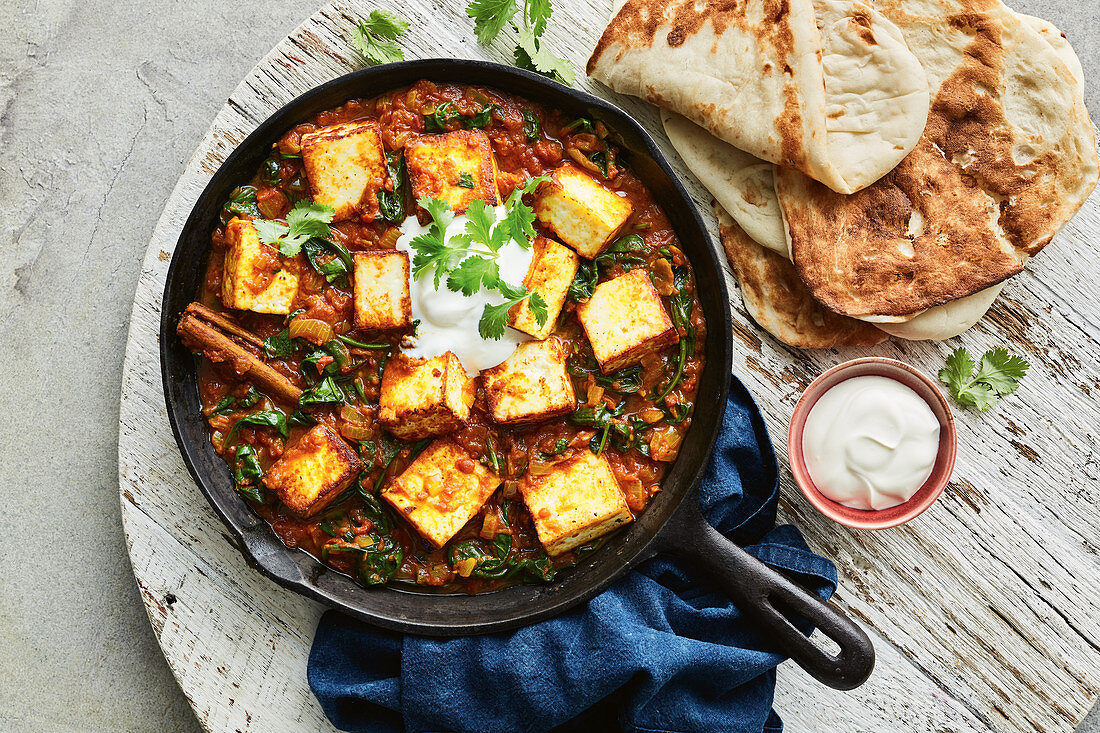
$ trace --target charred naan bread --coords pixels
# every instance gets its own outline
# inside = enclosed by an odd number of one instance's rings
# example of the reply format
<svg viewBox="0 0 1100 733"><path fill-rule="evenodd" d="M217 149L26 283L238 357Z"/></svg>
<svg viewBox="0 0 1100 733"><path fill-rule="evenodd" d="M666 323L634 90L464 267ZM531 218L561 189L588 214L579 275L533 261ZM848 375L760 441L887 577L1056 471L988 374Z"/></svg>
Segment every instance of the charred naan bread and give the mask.
<svg viewBox="0 0 1100 733"><path fill-rule="evenodd" d="M626 0L603 34L588 62L587 73L619 92L634 95L693 120L714 135L759 158L796 169L842 194L865 188L895 166L913 148L922 133L928 110L928 85L924 71L895 25L860 0Z"/></svg>
<svg viewBox="0 0 1100 733"><path fill-rule="evenodd" d="M726 212L754 242L790 260L782 215L772 184L774 166L748 155L719 140L681 116L663 112L662 117L666 133L685 162ZM902 322L880 322L876 325L891 336L911 340L944 340L958 335L975 325L985 314L1003 288L1003 282L973 294L923 311ZM773 298L751 295L746 297L746 307L753 313L765 313L758 321L762 323L797 323L807 306L803 298ZM760 279L769 274L764 270L765 259L749 246L737 246L731 234L725 249L739 277L753 271ZM808 347L807 339L794 328L767 328L771 333L782 340L788 336L800 341L792 345ZM779 278L795 273L793 266L774 263L768 269ZM767 294L769 288L762 279L752 292ZM800 288L784 287L785 291L798 291L813 300L808 290L802 284ZM833 345L830 337L817 341L827 346ZM740 252L741 265L734 262L734 252ZM744 257L754 258L756 266L750 267ZM750 287L743 284L742 291L747 293ZM754 304L750 305L748 297L755 297ZM755 172L765 168L763 175Z"/></svg>
<svg viewBox="0 0 1100 733"><path fill-rule="evenodd" d="M784 343L801 348L827 348L849 346L867 346L881 343L888 335L871 324L830 312L815 301L797 275L792 264L784 257L754 242L720 205L715 205L723 247L739 282L745 306L752 318L763 328Z"/></svg>
<svg viewBox="0 0 1100 733"><path fill-rule="evenodd" d="M1034 22L1024 22L997 0L880 0L876 6L902 29L909 46L922 62L935 91L926 130L915 148L894 170L865 190L843 197L793 169L776 169L775 187L787 226L793 263L815 298L835 312L875 322L903 322L923 310L988 289L1021 270L1027 257L1040 251L1077 210L1097 183L1098 169L1095 133L1083 104L1080 83L1063 58L1072 52L1059 34L1037 31Z"/></svg>

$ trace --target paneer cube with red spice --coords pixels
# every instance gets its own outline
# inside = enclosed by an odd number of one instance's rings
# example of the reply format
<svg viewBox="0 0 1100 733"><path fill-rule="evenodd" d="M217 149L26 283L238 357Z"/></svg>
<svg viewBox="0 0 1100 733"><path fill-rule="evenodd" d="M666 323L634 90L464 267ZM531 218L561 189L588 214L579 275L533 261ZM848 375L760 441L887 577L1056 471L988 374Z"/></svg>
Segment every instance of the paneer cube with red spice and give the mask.
<svg viewBox="0 0 1100 733"><path fill-rule="evenodd" d="M484 132L473 130L460 130L442 134L426 135L405 144L405 159L413 197L417 200L424 196L445 201L455 213L465 212L472 200L483 199L487 205L494 206L501 203L497 180L498 169L490 140Z"/></svg>
<svg viewBox="0 0 1100 733"><path fill-rule="evenodd" d="M529 471L520 481L519 489L531 515L541 544L550 556L556 556L594 540L632 521L633 517L606 456L596 456L588 448L582 448L568 458L553 465L547 473L536 475Z"/></svg>
<svg viewBox="0 0 1100 733"><path fill-rule="evenodd" d="M476 392L476 381L469 378L456 355L449 351L442 355L431 359L412 357L399 353L391 357L384 368L379 405L379 420L394 436L406 440L420 440L433 435L440 435L460 429L466 424Z"/></svg>
<svg viewBox="0 0 1100 733"><path fill-rule="evenodd" d="M382 490L382 497L410 522L423 537L436 547L442 547L477 513L502 482L501 478L471 456L459 445L447 437L434 441L399 475Z"/></svg>
<svg viewBox="0 0 1100 733"><path fill-rule="evenodd" d="M301 518L308 518L323 510L345 490L364 467L357 454L333 429L319 423L287 449L277 461L267 470L262 479L265 486L276 493L281 502Z"/></svg>
<svg viewBox="0 0 1100 733"><path fill-rule="evenodd" d="M579 256L570 249L548 238L538 236L533 243L533 257L522 286L531 293L537 292L547 305L547 318L541 325L525 299L513 307L509 314L509 325L537 339L546 339L552 332L566 300L569 288L579 268Z"/></svg>
<svg viewBox="0 0 1100 733"><path fill-rule="evenodd" d="M610 374L640 361L642 357L678 342L679 336L646 270L639 268L597 285L590 299L578 305L577 316L591 344L595 356L604 374Z"/></svg>
<svg viewBox="0 0 1100 733"><path fill-rule="evenodd" d="M228 245L225 255L222 282L222 300L225 307L269 314L289 314L298 290L298 259L283 257L277 249L261 242L257 231L251 220L235 218L228 222L225 232L225 239Z"/></svg>
<svg viewBox="0 0 1100 733"><path fill-rule="evenodd" d="M538 221L556 234L559 239L585 258L594 259L612 242L633 214L633 206L627 198L618 195L586 172L567 162L553 171L550 180L539 185L533 208Z"/></svg>
<svg viewBox="0 0 1100 733"><path fill-rule="evenodd" d="M529 423L546 420L573 412L577 404L572 383L566 368L566 349L556 337L544 341L530 341L519 344L508 358L498 366L485 370L481 374L486 396L494 421L503 424Z"/></svg>
<svg viewBox="0 0 1100 733"><path fill-rule="evenodd" d="M371 330L389 330L406 328L411 325L412 313L409 281L410 261L407 253L393 250L378 250L354 253L354 321L357 328Z"/></svg>
<svg viewBox="0 0 1100 733"><path fill-rule="evenodd" d="M388 182L386 159L377 120L358 120L323 128L301 136L301 155L314 201L332 207L335 211L333 221L346 221L358 217L367 221L373 221L379 214L378 193Z"/></svg>

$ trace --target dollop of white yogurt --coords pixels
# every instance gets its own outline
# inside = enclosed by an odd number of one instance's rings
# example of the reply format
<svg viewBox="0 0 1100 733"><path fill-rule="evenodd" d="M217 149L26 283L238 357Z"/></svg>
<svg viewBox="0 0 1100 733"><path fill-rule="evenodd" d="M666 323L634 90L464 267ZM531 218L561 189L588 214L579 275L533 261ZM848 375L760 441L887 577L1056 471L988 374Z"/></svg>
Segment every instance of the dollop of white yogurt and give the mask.
<svg viewBox="0 0 1100 733"><path fill-rule="evenodd" d="M879 376L861 376L844 380L824 393L814 405L807 416L802 438L803 454L808 472L818 490L827 497L848 507L865 510L879 510L899 505L913 496L930 476L938 453L940 425L928 404L913 390L895 379Z"/></svg>
<svg viewBox="0 0 1100 733"><path fill-rule="evenodd" d="M499 339L484 339L479 332L479 324L486 304L498 305L507 301L500 293L483 289L469 297L448 289L445 274L436 289L434 270L425 272L417 279L410 268L410 293L413 319L419 321L416 333L402 348L402 352L412 357L433 358L450 350L457 356L469 376L476 376L480 371L498 365L510 356L516 346L531 338L522 332L506 327L504 336ZM497 261L501 278L510 285L521 286L533 257L533 251L510 240L498 250ZM429 225L421 225L415 215L407 218L400 227L401 235L396 243L396 249L408 253L411 262L416 253L410 243L416 237L429 231ZM454 216L446 228L447 238L464 231L467 216L460 214ZM504 206L492 207L497 222L501 221L507 212Z"/></svg>

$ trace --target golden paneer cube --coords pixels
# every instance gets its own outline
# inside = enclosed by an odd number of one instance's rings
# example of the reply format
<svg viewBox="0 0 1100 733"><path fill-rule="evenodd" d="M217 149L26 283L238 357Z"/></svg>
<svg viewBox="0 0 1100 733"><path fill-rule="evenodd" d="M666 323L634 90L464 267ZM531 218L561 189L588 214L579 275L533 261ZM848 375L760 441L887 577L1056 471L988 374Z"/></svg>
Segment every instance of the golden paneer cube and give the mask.
<svg viewBox="0 0 1100 733"><path fill-rule="evenodd" d="M275 492L284 505L300 517L307 518L318 513L340 495L364 467L355 451L332 429L319 423L287 449L279 459L265 473L262 480L265 486Z"/></svg>
<svg viewBox="0 0 1100 733"><path fill-rule="evenodd" d="M519 489L531 515L540 541L549 555L556 556L593 540L631 521L633 517L606 457L596 456L586 448L578 451L571 457L554 465L548 473L536 476L528 472L520 482Z"/></svg>
<svg viewBox="0 0 1100 733"><path fill-rule="evenodd" d="M399 353L389 359L383 373L379 406L379 419L389 432L403 440L417 440L454 431L465 426L475 396L476 382L468 377L458 358L450 351L431 359L414 358Z"/></svg>
<svg viewBox="0 0 1100 733"><path fill-rule="evenodd" d="M538 292L547 306L547 319L541 326L525 299L512 308L509 315L509 325L538 339L545 339L550 335L567 297L568 290L579 268L579 257L570 249L545 237L538 237L533 244L533 258L522 285L530 292Z"/></svg>
<svg viewBox="0 0 1100 733"><path fill-rule="evenodd" d="M447 202L454 212L463 213L474 199L482 199L489 205L495 206L501 202L497 181L497 167L490 140L484 132L460 130L443 134L425 135L405 144L405 157L409 179L414 199L426 196Z"/></svg>
<svg viewBox="0 0 1100 733"><path fill-rule="evenodd" d="M572 383L566 369L566 349L556 337L544 341L530 341L519 344L508 358L498 366L482 371L483 384L493 419L502 424L525 423L545 420L572 412L577 405Z"/></svg>
<svg viewBox="0 0 1100 733"><path fill-rule="evenodd" d="M595 356L604 374L610 374L622 368L638 362L643 356L678 342L678 334L646 270L639 268L597 285L591 298L577 307L577 316L589 339Z"/></svg>
<svg viewBox="0 0 1100 733"><path fill-rule="evenodd" d="M357 329L384 330L405 328L411 324L412 312L409 282L410 270L410 261L407 253L393 250L380 250L354 253L354 321Z"/></svg>
<svg viewBox="0 0 1100 733"><path fill-rule="evenodd" d="M251 220L235 218L227 223L225 237L229 246L225 254L222 283L222 300L225 307L271 314L289 314L298 289L298 260L293 258L284 258L276 248L262 243Z"/></svg>
<svg viewBox="0 0 1100 733"><path fill-rule="evenodd" d="M382 496L415 527L422 536L437 547L441 547L457 533L480 509L503 480L471 456L461 447L449 439L438 439L431 444L398 476L383 489Z"/></svg>
<svg viewBox="0 0 1100 733"><path fill-rule="evenodd" d="M358 216L370 222L379 215L378 192L388 181L386 161L377 120L359 120L328 127L301 136L301 155L314 200L335 209L334 221L348 220Z"/></svg>
<svg viewBox="0 0 1100 733"><path fill-rule="evenodd" d="M632 215L633 207L629 200L615 193L584 171L568 163L556 169L549 180L540 185L534 205L535 216L542 224L557 234L558 238L585 258L594 259L613 240Z"/></svg>

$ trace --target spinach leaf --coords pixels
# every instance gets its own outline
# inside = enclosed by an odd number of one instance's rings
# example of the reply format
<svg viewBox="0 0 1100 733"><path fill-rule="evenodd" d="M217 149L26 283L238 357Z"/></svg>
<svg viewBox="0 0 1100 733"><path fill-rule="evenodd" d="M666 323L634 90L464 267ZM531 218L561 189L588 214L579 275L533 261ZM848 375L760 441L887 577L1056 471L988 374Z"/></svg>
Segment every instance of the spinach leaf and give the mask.
<svg viewBox="0 0 1100 733"><path fill-rule="evenodd" d="M288 327L264 340L263 347L266 356L271 359L275 358L282 359L288 358L297 350L297 346L290 337Z"/></svg>
<svg viewBox="0 0 1100 733"><path fill-rule="evenodd" d="M589 158L600 170L602 175L605 179L608 178L609 170L609 156L607 150L602 150L592 153Z"/></svg>
<svg viewBox="0 0 1100 733"><path fill-rule="evenodd" d="M274 427L284 439L289 438L289 432L284 414L274 410L263 410L240 418L231 429L225 440L227 444L231 443L233 438L241 427L249 426L258 427Z"/></svg>
<svg viewBox="0 0 1100 733"><path fill-rule="evenodd" d="M305 407L326 404L344 402L343 394L331 375L324 377L319 383L303 392L299 399L299 407Z"/></svg>
<svg viewBox="0 0 1100 733"><path fill-rule="evenodd" d="M452 104L449 100L436 107L432 113L424 116L424 127L427 132L439 133L446 132L448 124L456 120L460 116L458 112L451 110Z"/></svg>
<svg viewBox="0 0 1100 733"><path fill-rule="evenodd" d="M538 452L538 457L540 461L545 461L554 456L559 455L565 451L569 444L569 439L563 437L556 440L553 449L549 452Z"/></svg>
<svg viewBox="0 0 1100 733"><path fill-rule="evenodd" d="M598 280L598 271L595 263L589 260L582 260L575 277L568 289L567 294L569 298L576 302L582 302L587 300L592 296Z"/></svg>
<svg viewBox="0 0 1100 733"><path fill-rule="evenodd" d="M353 261L350 252L342 245L332 240L319 237L311 237L302 245L308 260L313 269L325 277L326 282L346 285L348 276L353 270ZM321 256L328 250L336 256L325 262L320 261Z"/></svg>
<svg viewBox="0 0 1100 733"><path fill-rule="evenodd" d="M405 218L405 203L406 199L405 188L407 173L405 161L402 151L397 151L386 154L387 169L393 190L380 189L378 193L378 203L382 218L392 223L402 223Z"/></svg>
<svg viewBox="0 0 1100 733"><path fill-rule="evenodd" d="M602 385L609 391L621 394L637 393L641 388L643 379L643 370L641 364L619 370L611 375L605 375L597 368L590 372L597 383Z"/></svg>
<svg viewBox="0 0 1100 733"><path fill-rule="evenodd" d="M668 383L654 395L654 401L661 401L680 383L687 358L693 353L695 345L695 331L690 319L693 307L693 294L690 285L690 272L685 266L674 267L674 286L678 289L669 299L670 313L673 323L681 334L676 361L676 368Z"/></svg>
<svg viewBox="0 0 1100 733"><path fill-rule="evenodd" d="M491 123L491 114L495 109L499 114L500 108L498 104L489 104L481 109L478 113L464 120L464 127L467 129L480 129L485 127Z"/></svg>
<svg viewBox="0 0 1100 733"><path fill-rule="evenodd" d="M252 186L242 186L233 190L229 199L223 207L222 217L223 223L234 217L262 218L262 214L258 210L256 202L256 189Z"/></svg>
<svg viewBox="0 0 1100 733"><path fill-rule="evenodd" d="M237 399L231 396L226 396L221 399L211 411L211 415L225 416L235 411L236 407Z"/></svg>
<svg viewBox="0 0 1100 733"><path fill-rule="evenodd" d="M676 403L664 409L666 415L665 422L671 425L677 425L682 423L690 414L693 406L692 403Z"/></svg>
<svg viewBox="0 0 1100 733"><path fill-rule="evenodd" d="M577 118L570 124L562 128L561 133L564 134L572 132L594 132L595 128L593 122L587 118Z"/></svg>
<svg viewBox="0 0 1100 733"><path fill-rule="evenodd" d="M246 392L245 396L240 400L240 408L249 408L255 405L262 396L255 388L255 386L250 384Z"/></svg>
<svg viewBox="0 0 1100 733"><path fill-rule="evenodd" d="M266 183L270 185L277 185L281 182L280 167L280 163L274 159L270 158L265 160L261 170L261 179Z"/></svg>
<svg viewBox="0 0 1100 733"><path fill-rule="evenodd" d="M523 129L528 143L534 142L540 138L542 133L542 127L538 117L531 109L524 109L522 114L523 116Z"/></svg>
<svg viewBox="0 0 1100 733"><path fill-rule="evenodd" d="M636 234L630 234L618 239L594 260L598 266L611 266L618 263L627 271L636 266L645 264L646 259L638 254L648 252L649 249L642 238Z"/></svg>
<svg viewBox="0 0 1100 733"><path fill-rule="evenodd" d="M386 583L393 578L404 557L404 548L390 536L372 533L368 535L375 541L372 545L364 549L357 570L358 577L365 585L378 585Z"/></svg>
<svg viewBox="0 0 1100 733"><path fill-rule="evenodd" d="M262 476L262 472L255 449L250 445L242 445L237 448L235 455L235 467L234 474L236 489L241 495L257 504L263 504L265 500L261 488L258 483Z"/></svg>
<svg viewBox="0 0 1100 733"><path fill-rule="evenodd" d="M359 341L343 335L337 335L337 339L349 345L360 348L369 349L387 349L393 345L389 343L368 343Z"/></svg>
<svg viewBox="0 0 1100 733"><path fill-rule="evenodd" d="M310 415L299 409L296 410L287 417L287 425L308 427L314 425L317 421Z"/></svg>

